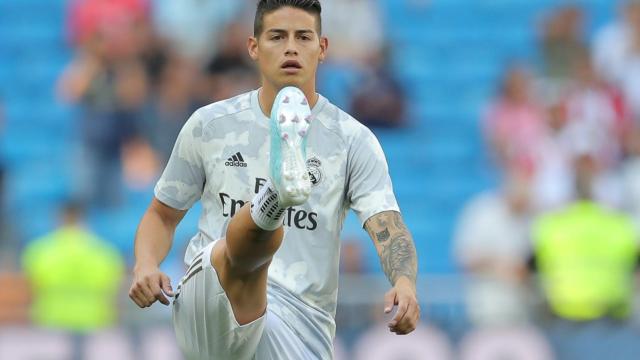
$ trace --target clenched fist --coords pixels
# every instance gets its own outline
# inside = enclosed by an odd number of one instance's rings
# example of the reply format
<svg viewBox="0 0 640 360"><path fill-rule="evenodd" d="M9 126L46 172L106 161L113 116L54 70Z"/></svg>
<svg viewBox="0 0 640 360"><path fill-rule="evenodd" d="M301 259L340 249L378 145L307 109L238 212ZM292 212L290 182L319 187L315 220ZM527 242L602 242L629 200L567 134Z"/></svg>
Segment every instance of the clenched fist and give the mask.
<svg viewBox="0 0 640 360"><path fill-rule="evenodd" d="M151 306L157 300L165 305L169 305L170 303L166 296L172 297L174 296L169 277L165 274L156 266L144 266L140 267L136 266L134 270L134 277L132 285L129 292L129 296L139 307L143 308Z"/></svg>
<svg viewBox="0 0 640 360"><path fill-rule="evenodd" d="M416 329L420 316L420 307L417 301L415 287L405 278L401 278L391 290L385 294L384 303L384 313L390 313L393 307L397 305L397 311L393 318L388 325L390 331L400 335L405 335Z"/></svg>

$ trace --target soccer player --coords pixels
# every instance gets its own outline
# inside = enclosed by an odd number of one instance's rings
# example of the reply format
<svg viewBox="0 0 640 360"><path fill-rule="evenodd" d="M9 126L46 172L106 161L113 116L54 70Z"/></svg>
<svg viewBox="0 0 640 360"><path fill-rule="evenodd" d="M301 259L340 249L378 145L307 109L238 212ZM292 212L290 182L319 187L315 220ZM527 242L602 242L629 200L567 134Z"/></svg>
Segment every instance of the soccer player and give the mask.
<svg viewBox="0 0 640 360"><path fill-rule="evenodd" d="M393 191L384 154L377 140L369 130L315 92L317 66L326 56L329 41L321 35L321 6L319 0L260 0L257 7L253 36L248 39L248 51L261 73L262 88L199 109L189 119L180 133L167 166L155 189L155 197L142 219L136 235L134 279L129 296L141 307L147 307L157 301L169 306L168 296L173 296L173 320L179 346L188 359L331 359L338 283L339 235L348 208L353 209L372 238L392 287L384 296L384 311L389 314L396 305L397 310L387 326L395 334L407 334L415 329L420 314L415 289L417 262L413 240L402 219ZM174 293L168 277L159 270L159 265L170 249L175 228L186 212L197 200L201 200L203 208L197 233L190 242L184 258L189 267Z"/></svg>

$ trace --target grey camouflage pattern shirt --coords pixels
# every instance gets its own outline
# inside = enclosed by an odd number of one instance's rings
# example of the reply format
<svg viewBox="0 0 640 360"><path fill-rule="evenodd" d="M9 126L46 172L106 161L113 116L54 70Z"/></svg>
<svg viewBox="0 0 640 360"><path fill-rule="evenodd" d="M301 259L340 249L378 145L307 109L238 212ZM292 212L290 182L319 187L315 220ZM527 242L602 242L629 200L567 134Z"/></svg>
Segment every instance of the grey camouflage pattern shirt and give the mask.
<svg viewBox="0 0 640 360"><path fill-rule="evenodd" d="M337 300L340 233L348 210L352 209L363 224L371 216L387 210L399 211L392 187L384 154L376 138L371 131L321 96L312 110L313 119L308 133L307 152L307 165L313 184L309 200L303 205L289 208L284 215L285 237L269 268L269 281L303 303L319 319L318 330L332 339L335 331L334 320ZM267 180L269 172L269 120L261 111L258 101L258 89L244 94L200 108L188 120L179 135L167 166L155 188L155 195L158 200L175 209L186 210L200 199L203 211L199 219L198 233L190 240L184 261L189 264L198 251L211 242L224 236L228 221L244 203L249 202ZM281 311L280 316L289 317Z"/></svg>

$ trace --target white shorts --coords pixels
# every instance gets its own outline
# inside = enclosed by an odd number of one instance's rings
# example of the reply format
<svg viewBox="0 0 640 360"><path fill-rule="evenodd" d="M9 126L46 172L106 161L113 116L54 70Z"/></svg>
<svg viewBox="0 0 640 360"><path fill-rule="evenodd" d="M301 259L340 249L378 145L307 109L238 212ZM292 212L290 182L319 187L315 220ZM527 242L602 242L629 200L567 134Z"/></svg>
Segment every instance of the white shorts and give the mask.
<svg viewBox="0 0 640 360"><path fill-rule="evenodd" d="M315 360L320 358L311 352L294 330L267 307L266 314L250 323L240 326L234 316L230 302L219 281L217 274L210 261L215 241L204 248L195 258L178 286L173 304L173 322L178 344L186 359L229 360L275 359Z"/></svg>

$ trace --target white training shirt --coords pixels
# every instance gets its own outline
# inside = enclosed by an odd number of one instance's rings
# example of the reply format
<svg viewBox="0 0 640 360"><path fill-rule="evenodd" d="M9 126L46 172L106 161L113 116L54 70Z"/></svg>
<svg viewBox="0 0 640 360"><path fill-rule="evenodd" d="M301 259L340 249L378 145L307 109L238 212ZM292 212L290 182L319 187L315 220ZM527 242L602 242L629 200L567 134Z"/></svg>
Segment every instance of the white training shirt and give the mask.
<svg viewBox="0 0 640 360"><path fill-rule="evenodd" d="M291 207L284 214L285 237L270 266L268 294L269 309L288 322L319 351L331 350L331 343L335 333L334 319L337 300L339 253L340 248L339 237L347 211L353 209L362 223L375 214L388 210L399 211L392 187L384 154L376 138L371 131L321 96L312 110L312 120L307 139L307 166L312 178L312 193L304 205ZM229 218L254 197L269 175L269 119L261 111L258 101L258 89L235 97L200 108L188 120L179 135L167 166L155 189L155 198L171 207L181 210L189 209L196 201L201 200L203 210L199 220L198 233L191 239L184 259L187 264L206 245L224 236Z"/></svg>

